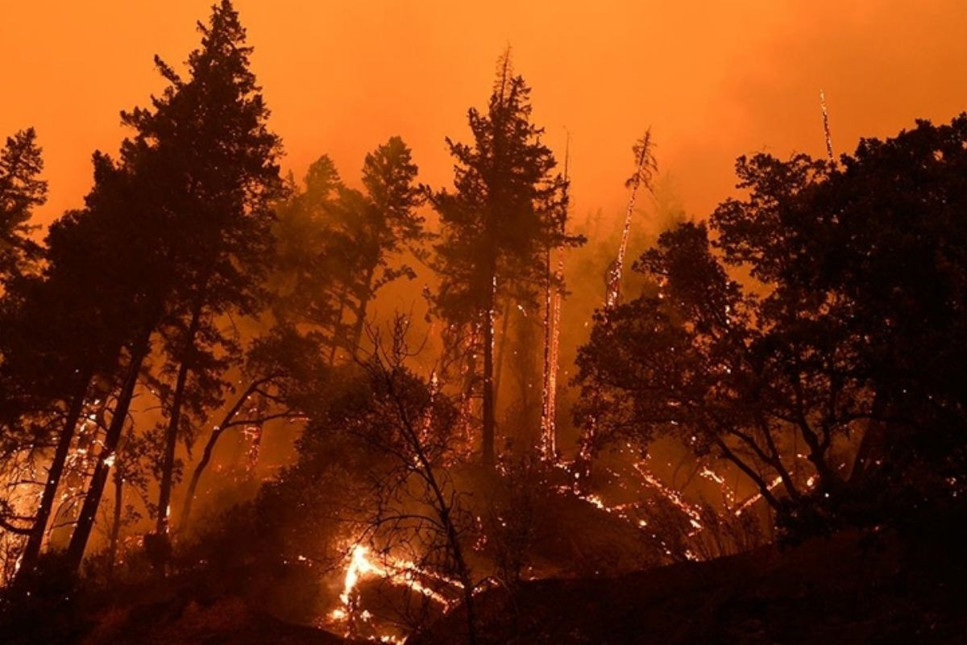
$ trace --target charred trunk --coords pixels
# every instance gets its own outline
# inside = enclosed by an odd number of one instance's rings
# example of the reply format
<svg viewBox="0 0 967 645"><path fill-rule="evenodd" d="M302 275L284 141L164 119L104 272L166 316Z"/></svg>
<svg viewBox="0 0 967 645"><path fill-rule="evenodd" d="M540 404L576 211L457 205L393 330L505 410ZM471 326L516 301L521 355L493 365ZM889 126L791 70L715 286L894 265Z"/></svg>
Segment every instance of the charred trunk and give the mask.
<svg viewBox="0 0 967 645"><path fill-rule="evenodd" d="M91 481L67 551L67 564L70 571L78 571L87 546L112 463L117 450L143 362L149 350L150 331L143 334L133 346L127 375L117 400L115 411L104 439L104 444L98 456Z"/></svg>
<svg viewBox="0 0 967 645"><path fill-rule="evenodd" d="M81 380L81 385L72 400L59 438L54 457L48 470L48 476L34 522L27 540L22 557L19 572L24 575L30 575L36 565L43 543L59 483L63 475L67 457L82 411L92 374L88 371Z"/></svg>
<svg viewBox="0 0 967 645"><path fill-rule="evenodd" d="M123 506L123 478L120 469L115 469L114 474L114 500L113 519L107 557L107 574L109 579L113 579L117 555Z"/></svg>
<svg viewBox="0 0 967 645"><path fill-rule="evenodd" d="M482 455L484 466L491 468L495 465L495 435L494 358L494 339L496 275L492 272L492 277L485 308L484 340L483 408Z"/></svg>
<svg viewBox="0 0 967 645"><path fill-rule="evenodd" d="M176 447L187 380L191 367L191 356L194 350L194 344L201 317L201 306L195 306L187 333L185 346L186 352L179 367L169 420L165 436L165 448L159 494L158 511L156 526L156 535L161 536L166 536L170 530L169 521L170 504L173 485L173 478Z"/></svg>

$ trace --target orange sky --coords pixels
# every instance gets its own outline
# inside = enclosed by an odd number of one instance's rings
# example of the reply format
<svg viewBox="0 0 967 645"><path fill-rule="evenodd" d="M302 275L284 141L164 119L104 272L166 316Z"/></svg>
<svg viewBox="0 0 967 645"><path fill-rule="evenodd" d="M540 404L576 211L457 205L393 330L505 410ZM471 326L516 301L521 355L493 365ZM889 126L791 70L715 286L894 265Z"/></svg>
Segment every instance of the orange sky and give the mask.
<svg viewBox="0 0 967 645"><path fill-rule="evenodd" d="M449 182L451 165L443 137L467 138L466 108L486 104L498 54L510 43L516 68L533 86L534 118L548 129L546 139L562 158L566 127L571 133L573 196L579 217L600 207L617 216L627 198L621 183L631 170L630 146L648 124L653 128L659 162L690 214L703 216L731 190L733 160L739 154L765 149L783 156L794 150L824 154L817 90L826 89L836 150L853 149L859 136L888 136L918 117L946 120L967 107L967 3L962 0L869 0L852 2L774 0L638 1L513 0L478 3L436 0L384 1L235 0L255 51L253 63L287 152L286 165L300 176L311 159L329 152L346 178L354 182L365 153L395 133L411 144L423 181L437 187ZM0 135L34 125L45 152L51 199L40 215L44 222L79 204L91 181L90 156L95 147L114 153L123 134L117 112L147 102L148 95L162 86L151 62L155 52L175 64L199 42L193 21L207 18L210 0L89 0L0 0Z"/></svg>

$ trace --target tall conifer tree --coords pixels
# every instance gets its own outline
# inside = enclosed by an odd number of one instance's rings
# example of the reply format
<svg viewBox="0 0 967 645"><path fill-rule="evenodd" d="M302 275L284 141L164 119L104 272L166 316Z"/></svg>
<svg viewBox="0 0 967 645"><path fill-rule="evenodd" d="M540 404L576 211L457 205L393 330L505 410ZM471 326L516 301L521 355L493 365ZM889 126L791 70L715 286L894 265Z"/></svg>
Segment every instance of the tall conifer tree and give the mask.
<svg viewBox="0 0 967 645"><path fill-rule="evenodd" d="M471 108L467 114L474 141L469 145L446 139L455 162L454 190L437 192L431 199L442 220L442 241L436 246L437 256L433 265L443 278L435 302L437 313L451 324L481 328L483 344L483 410L482 449L485 466L495 464L494 336L500 301L533 298L546 278L545 256L549 239L556 247L578 242L564 235L557 219L567 183L560 175L553 172L557 164L551 151L540 141L543 130L531 122L530 90L521 76L512 73L508 51L499 61L497 78L486 112Z"/></svg>
<svg viewBox="0 0 967 645"><path fill-rule="evenodd" d="M134 175L148 204L145 209L160 231L156 243L164 260L163 309L155 327L164 343L167 373L174 381L165 400L167 422L164 428L157 533L167 535L169 510L175 470L175 447L187 424L186 405L196 409L219 402L225 385L219 377L225 365L218 353L234 344L216 324L223 313L253 313L261 303L261 286L271 257L272 202L283 193L277 160L281 148L279 139L266 128L268 112L248 63L252 49L245 44L245 31L230 0L223 0L214 7L208 25L198 24L202 46L189 55L187 80L156 56L155 63L169 85L160 97L153 98L151 108L138 108L121 116L125 124L137 129L136 135L122 144L122 163ZM120 433L109 433L68 552L73 566L80 563L107 476L106 458L113 454Z"/></svg>

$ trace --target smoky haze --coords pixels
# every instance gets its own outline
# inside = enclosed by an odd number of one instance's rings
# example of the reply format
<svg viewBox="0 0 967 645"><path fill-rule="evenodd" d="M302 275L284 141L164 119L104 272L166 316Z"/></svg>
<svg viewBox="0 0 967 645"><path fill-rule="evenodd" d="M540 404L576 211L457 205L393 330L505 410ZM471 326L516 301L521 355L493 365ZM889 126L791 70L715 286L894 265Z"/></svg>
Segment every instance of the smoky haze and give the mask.
<svg viewBox="0 0 967 645"><path fill-rule="evenodd" d="M485 105L497 55L510 44L516 68L534 89L534 121L546 128L545 140L562 160L567 129L571 134L572 201L578 219L600 207L607 219L620 217L626 197L621 183L631 170L630 144L650 125L656 138L659 164L688 214L702 217L732 190L734 157L763 148L782 157L795 150L819 156L825 153L817 92L826 90L836 152L852 151L860 136L886 136L912 124L913 116L946 121L967 103L966 5L960 1L766 2L493 2L483 5L437 1L344 3L285 0L272 2L238 1L254 51L253 66L272 112L270 125L286 142L286 166L298 176L322 153L328 153L351 184L366 152L392 135L402 135L413 149L424 184L447 186L453 174L443 138L467 139L466 108ZM51 198L38 217L47 224L67 209L78 206L91 181L90 153L97 148L113 153L123 135L117 112L141 104L162 86L151 62L155 53L178 65L198 38L188 26L208 11L209 0L176 0L162 4L108 0L79 4L43 0L5 3L0 28L0 59L4 60L4 99L0 104L0 133L34 125L43 148Z"/></svg>

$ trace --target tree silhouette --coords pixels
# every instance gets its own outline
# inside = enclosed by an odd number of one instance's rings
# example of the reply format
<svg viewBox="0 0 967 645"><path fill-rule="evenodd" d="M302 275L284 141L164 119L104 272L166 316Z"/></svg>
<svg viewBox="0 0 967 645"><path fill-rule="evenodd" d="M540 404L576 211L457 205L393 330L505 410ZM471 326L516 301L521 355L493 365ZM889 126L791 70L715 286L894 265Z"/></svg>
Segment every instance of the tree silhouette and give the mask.
<svg viewBox="0 0 967 645"><path fill-rule="evenodd" d="M713 216L725 256L754 269L756 278L776 288L763 302L775 322L799 332L802 351L843 356L836 378L841 387L863 391L862 404L871 417L862 428L863 439L849 481L862 489L853 495L872 496L888 507L957 495L965 465L964 422L964 337L965 257L967 246L962 223L967 196L963 179L966 165L967 115L962 115L939 127L925 121L889 140L862 140L855 153L825 173L814 173L807 160L797 159L784 164L763 155L739 162L740 177L753 194L749 200L726 202Z"/></svg>
<svg viewBox="0 0 967 645"><path fill-rule="evenodd" d="M391 137L388 141L366 156L362 172L362 181L365 188L365 196L353 191L346 191L343 196L345 214L338 226L345 242L351 242L358 255L354 263L358 283L350 290L356 300L353 309L354 320L348 349L355 354L361 342L369 304L381 288L401 277L414 278L416 273L406 264L391 266L390 259L407 249L419 257L424 256L419 244L428 237L423 230L423 218L417 215L415 209L424 202L424 194L415 183L418 168L411 160L411 151L400 137Z"/></svg>
<svg viewBox="0 0 967 645"><path fill-rule="evenodd" d="M179 530L185 531L199 483L206 467L210 464L217 442L226 431L241 427L260 427L272 420L305 418L305 411L313 408L320 397L324 396L329 365L323 360L324 351L316 334L301 334L291 327L278 324L268 333L252 342L242 372L247 386L236 396L235 400L218 423L214 425L199 460L192 474L182 508Z"/></svg>
<svg viewBox="0 0 967 645"><path fill-rule="evenodd" d="M293 177L288 178L289 190L285 199L276 204L276 221L273 228L273 237L275 241L275 260L273 270L267 281L267 287L271 294L271 312L275 320L286 325L310 325L315 332L323 335L326 344L331 348L334 343L334 331L339 307L332 294L335 277L333 270L337 262L325 252L334 211L342 183L334 164L328 156L324 155L311 164L303 180L304 188L300 190Z"/></svg>
<svg viewBox="0 0 967 645"><path fill-rule="evenodd" d="M489 465L495 464L495 416L494 361L495 322L501 300L536 299L536 291L546 278L546 240L556 236L558 245L569 243L554 218L562 211L554 206L563 198L564 179L551 173L557 165L552 153L540 140L542 130L530 122L529 89L522 77L512 75L508 52L501 58L497 79L485 114L472 107L467 114L473 135L472 145L446 141L455 160L454 192L444 190L432 195L431 202L441 216L442 240L437 246L433 267L441 275L441 285L434 301L436 313L454 326L482 328L483 375L483 462Z"/></svg>
<svg viewBox="0 0 967 645"><path fill-rule="evenodd" d="M926 122L885 142L866 140L838 166L799 155L784 163L764 154L738 160L737 171L748 198L725 201L711 217L712 236L704 225L684 224L662 236L657 248L646 253L637 264L655 286L599 322L579 359L582 381L589 390L600 383L608 394L589 414L602 414L611 432L645 437L674 433L695 451L728 459L752 480L793 531L879 517L905 503L914 505L959 494L965 452L962 384L964 364L964 255L967 245L960 222L967 199L963 179L967 116L939 128ZM746 287L729 277L730 266L741 268L752 278Z"/></svg>
<svg viewBox="0 0 967 645"><path fill-rule="evenodd" d="M36 143L36 134L32 127L7 137L6 144L0 154L0 287L12 277L25 273L34 265L40 250L39 246L28 237L32 227L29 223L33 209L46 203L47 182L39 178L43 168L41 150Z"/></svg>
<svg viewBox="0 0 967 645"><path fill-rule="evenodd" d="M277 230L281 267L276 282L282 297L275 309L279 319L312 324L327 336L333 360L338 347L344 349L348 356L355 356L361 342L370 304L380 289L402 277L413 278L416 272L402 260L406 251L418 258L426 257L421 245L429 236L423 229L423 219L415 210L424 202L424 192L414 183L419 168L411 161L411 151L400 137L393 137L366 156L362 172L363 192L348 188L342 183L331 159L324 155L313 163L306 176L304 193L295 192L287 202L280 205Z"/></svg>
<svg viewBox="0 0 967 645"><path fill-rule="evenodd" d="M259 307L262 283L271 257L271 204L282 192L276 159L280 149L279 140L265 128L268 113L249 65L250 47L245 46L245 32L231 3L225 0L215 6L208 25L198 24L203 43L189 57L187 81L157 57L155 63L169 85L161 96L153 99L151 108L138 108L121 116L125 124L137 130L136 136L123 142L121 157L141 190L139 201L161 229L155 243L164 262L159 270L165 281L160 292L164 308L151 326L160 332L167 361L166 371L174 380L168 401L156 531L166 536L178 436L186 425L184 409L189 403L197 410L220 401L226 354L234 349L232 337L219 326L219 316L229 313L253 313ZM117 438L110 432L69 549L71 563L80 563L106 478L104 460L117 446Z"/></svg>
<svg viewBox="0 0 967 645"><path fill-rule="evenodd" d="M119 436L140 366L149 349L149 335L161 312L159 292L163 279L156 242L158 230L147 217L136 223L130 215L130 205L139 203L132 175L102 154L94 154L94 186L83 210L69 212L52 224L46 240L45 263L42 273L13 280L3 302L0 343L4 359L0 375L11 386L4 389L8 415L5 421L18 431L8 435L22 437L22 446L43 452L52 447L54 452L20 567L22 576L30 576L45 535L46 527L78 424L88 398L104 398L110 391L121 388L112 411L112 431ZM111 453L110 442L100 458L106 459Z"/></svg>

